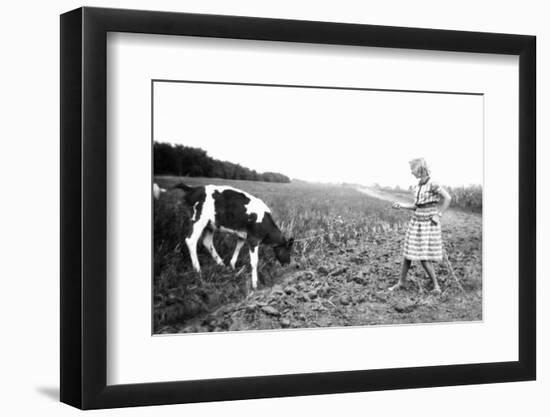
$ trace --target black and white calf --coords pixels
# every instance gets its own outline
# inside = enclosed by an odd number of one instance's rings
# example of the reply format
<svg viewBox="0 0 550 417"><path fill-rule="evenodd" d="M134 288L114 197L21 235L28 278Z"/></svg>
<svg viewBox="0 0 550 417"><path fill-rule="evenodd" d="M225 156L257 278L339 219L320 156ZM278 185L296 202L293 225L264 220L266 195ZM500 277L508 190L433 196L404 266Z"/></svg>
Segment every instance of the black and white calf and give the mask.
<svg viewBox="0 0 550 417"><path fill-rule="evenodd" d="M213 233L218 230L236 235L238 240L230 262L231 267L235 268L238 256L245 242L249 245L253 289L257 289L257 270L259 245L264 244L273 247L276 258L282 265L290 263L290 254L293 242L292 238L287 240L272 219L270 210L262 200L243 191L229 186L211 185L192 187L181 183L172 188L182 189L185 193L185 201L192 208L191 229L185 240L195 272L200 272L200 266L197 255L197 245L202 236L202 243L218 265L223 265L223 261L217 253L213 243Z"/></svg>

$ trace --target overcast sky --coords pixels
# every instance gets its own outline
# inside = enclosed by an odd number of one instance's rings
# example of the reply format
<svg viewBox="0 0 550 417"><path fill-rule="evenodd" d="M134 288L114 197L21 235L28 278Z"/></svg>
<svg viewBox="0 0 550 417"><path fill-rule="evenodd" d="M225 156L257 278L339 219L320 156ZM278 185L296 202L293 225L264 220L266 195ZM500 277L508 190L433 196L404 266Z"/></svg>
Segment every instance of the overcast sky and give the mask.
<svg viewBox="0 0 550 417"><path fill-rule="evenodd" d="M154 140L203 148L214 158L231 161L261 172L268 171L280 172L292 178L322 182L350 182L364 184L399 185L405 187L415 182L409 171L408 160L420 156L425 157L432 169L432 177L446 185L483 184L483 96L426 93L361 91L298 88L154 82Z"/></svg>

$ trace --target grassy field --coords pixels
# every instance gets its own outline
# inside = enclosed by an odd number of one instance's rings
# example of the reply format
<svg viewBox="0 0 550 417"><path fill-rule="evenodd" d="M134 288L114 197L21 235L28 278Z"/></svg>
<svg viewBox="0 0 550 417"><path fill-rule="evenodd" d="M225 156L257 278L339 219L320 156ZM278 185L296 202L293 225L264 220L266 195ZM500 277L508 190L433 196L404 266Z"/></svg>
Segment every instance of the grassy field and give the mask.
<svg viewBox="0 0 550 417"><path fill-rule="evenodd" d="M183 238L189 226L189 208L183 204L181 190L164 193L154 208L154 331L158 333L317 327L421 322L481 320L481 218L480 214L449 211L443 220L443 237L451 263L465 290L464 294L450 277L446 264L437 265L438 276L442 282L443 294L438 297L419 292L417 286L412 285L404 291L389 293L386 289L395 283L399 274L403 241L409 214L391 209L391 203L383 198L377 198L350 187L295 182L288 184L194 178L156 177L155 181L161 186L167 188L182 180L188 185L217 184L231 185L261 198L271 208L274 219L285 235L296 239L292 266L282 267L275 261L270 248L261 248L259 270L260 287L250 295L250 270L247 250L243 247L236 270L215 265L209 254L201 247L198 252L202 268L201 276L193 272ZM235 244L235 237L218 233L214 241L218 252L227 264ZM431 285L417 265L410 272L428 291Z"/></svg>

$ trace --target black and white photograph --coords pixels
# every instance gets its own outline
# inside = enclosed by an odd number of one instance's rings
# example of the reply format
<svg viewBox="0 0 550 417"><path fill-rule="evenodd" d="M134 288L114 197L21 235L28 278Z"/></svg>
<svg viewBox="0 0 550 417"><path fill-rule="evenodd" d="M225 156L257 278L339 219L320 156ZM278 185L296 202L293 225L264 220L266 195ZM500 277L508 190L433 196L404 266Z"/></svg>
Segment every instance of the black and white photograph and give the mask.
<svg viewBox="0 0 550 417"><path fill-rule="evenodd" d="M252 331L386 325L475 322L483 320L482 227L484 165L484 95L478 92L392 90L336 86L233 83L220 80L178 80L158 79L151 82L151 140L153 151L152 196L153 212L152 322L154 334Z"/></svg>
<svg viewBox="0 0 550 417"><path fill-rule="evenodd" d="M47 2L6 2L3 9L3 157L2 359L3 393L0 415L72 417L87 409L94 417L125 416L277 417L311 415L315 417L391 415L410 417L547 416L550 364L543 356L550 345L549 279L550 207L550 147L541 132L550 132L540 104L549 102L550 27L544 2L469 1L450 4L430 0L379 2L207 0L193 1L104 0Z"/></svg>

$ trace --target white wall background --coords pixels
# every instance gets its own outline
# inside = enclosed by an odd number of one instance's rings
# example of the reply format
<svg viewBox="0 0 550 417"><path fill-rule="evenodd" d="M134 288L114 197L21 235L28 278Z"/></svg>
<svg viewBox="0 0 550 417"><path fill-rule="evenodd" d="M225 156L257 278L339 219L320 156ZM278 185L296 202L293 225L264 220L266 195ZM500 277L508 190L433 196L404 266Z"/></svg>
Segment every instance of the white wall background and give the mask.
<svg viewBox="0 0 550 417"><path fill-rule="evenodd" d="M0 213L2 301L0 307L2 338L0 361L1 413L5 415L76 415L78 411L57 402L58 391L59 229L59 14L82 5L75 1L64 0L51 3L34 1L5 3L1 27L2 57L1 73L3 82L1 93L2 121L1 172L3 196ZM550 250L550 223L539 214L550 210L550 190L544 186L550 180L548 167L541 166L550 156L550 150L543 142L547 129L542 117L550 88L543 75L548 72L550 28L547 23L545 3L536 0L514 1L462 1L453 4L432 0L374 2L370 1L283 0L264 2L249 0L159 0L89 1L85 4L93 6L116 7L334 21L387 25L533 34L538 36L538 54L539 224L539 259ZM550 268L539 261L538 315L538 381L534 382L291 398L101 411L97 415L186 415L263 416L305 413L326 416L345 413L351 415L465 416L487 413L503 416L523 414L533 416L547 415L550 408L545 398L550 388L550 365L546 354L549 350L550 330L546 322L550 314L550 308L543 302L550 289L547 279ZM31 170L22 170L21 160L32 166Z"/></svg>

